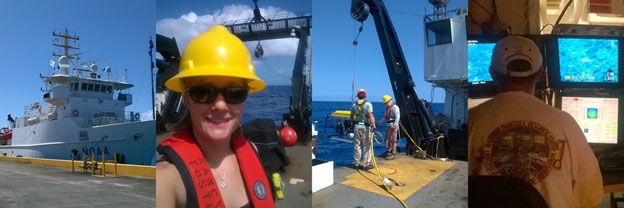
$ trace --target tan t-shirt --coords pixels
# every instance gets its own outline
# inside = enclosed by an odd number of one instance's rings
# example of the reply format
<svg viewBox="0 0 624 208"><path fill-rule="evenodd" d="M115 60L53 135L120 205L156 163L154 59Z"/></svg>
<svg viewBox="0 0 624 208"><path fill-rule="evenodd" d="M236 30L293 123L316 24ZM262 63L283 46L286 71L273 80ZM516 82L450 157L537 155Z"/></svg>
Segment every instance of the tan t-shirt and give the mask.
<svg viewBox="0 0 624 208"><path fill-rule="evenodd" d="M498 175L518 177L531 184L539 191L550 207L594 207L602 202L603 188L602 178L596 157L590 148L580 128L574 119L568 114L550 106L533 96L523 92L507 92L498 95L486 102L469 110L469 175Z"/></svg>

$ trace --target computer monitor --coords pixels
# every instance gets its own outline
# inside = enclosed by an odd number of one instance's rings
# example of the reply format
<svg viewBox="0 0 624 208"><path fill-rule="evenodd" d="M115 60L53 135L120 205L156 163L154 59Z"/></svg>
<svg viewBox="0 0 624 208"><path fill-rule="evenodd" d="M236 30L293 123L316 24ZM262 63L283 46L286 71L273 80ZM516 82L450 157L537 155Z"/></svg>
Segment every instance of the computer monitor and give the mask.
<svg viewBox="0 0 624 208"><path fill-rule="evenodd" d="M618 61L619 43L618 39L605 39L583 38L558 38L558 44L559 58L560 78L562 82L591 82L618 83Z"/></svg>
<svg viewBox="0 0 624 208"><path fill-rule="evenodd" d="M619 124L619 98L613 97L592 97L570 96L561 96L561 110L566 112L572 116L576 121L585 135L588 143L599 144L618 144Z"/></svg>
<svg viewBox="0 0 624 208"><path fill-rule="evenodd" d="M621 73L622 65L619 60L621 59L623 49L620 37L576 36L553 36L549 43L549 49L547 53L547 60L551 77L551 82L555 87L564 88L602 88L606 87L610 88L623 86L623 77Z"/></svg>
<svg viewBox="0 0 624 208"><path fill-rule="evenodd" d="M493 49L496 44L497 43L472 41L468 41L468 82L471 83L476 84L491 81L493 81L490 75L489 70L492 54Z"/></svg>

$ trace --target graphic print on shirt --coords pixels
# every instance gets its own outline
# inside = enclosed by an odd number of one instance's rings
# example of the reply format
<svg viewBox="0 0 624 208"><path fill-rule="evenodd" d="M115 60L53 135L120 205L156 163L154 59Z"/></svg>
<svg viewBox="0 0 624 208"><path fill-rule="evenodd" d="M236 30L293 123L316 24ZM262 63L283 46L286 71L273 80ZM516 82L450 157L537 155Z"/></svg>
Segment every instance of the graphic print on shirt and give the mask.
<svg viewBox="0 0 624 208"><path fill-rule="evenodd" d="M519 120L506 123L499 126L492 131L488 137L486 143L480 147L476 154L477 161L481 162L490 175L510 176L522 179L534 185L541 181L553 170L561 170L561 161L563 156L566 140L557 140L550 131L541 124L530 121L523 121Z"/></svg>

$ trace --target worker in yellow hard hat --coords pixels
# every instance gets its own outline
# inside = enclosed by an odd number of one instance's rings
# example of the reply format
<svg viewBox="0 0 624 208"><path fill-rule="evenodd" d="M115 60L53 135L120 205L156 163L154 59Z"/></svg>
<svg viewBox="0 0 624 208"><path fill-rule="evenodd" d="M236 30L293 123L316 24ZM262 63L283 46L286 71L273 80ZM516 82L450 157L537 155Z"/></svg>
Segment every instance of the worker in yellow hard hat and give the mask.
<svg viewBox="0 0 624 208"><path fill-rule="evenodd" d="M386 107L385 112L384 118L381 120L376 122L377 124L385 122L387 123L386 136L386 147L387 151L383 154L384 158L390 160L396 158L397 151L396 150L396 142L400 121L400 110L398 106L392 101L392 97L388 95L383 95L382 100Z"/></svg>
<svg viewBox="0 0 624 208"><path fill-rule="evenodd" d="M266 84L255 75L255 70L248 50L241 40L234 36L223 26L216 26L192 39L186 47L181 58L179 73L165 83L166 87L172 91L182 93L186 106L186 110L180 122L168 127L179 132L161 142L157 149L159 153L164 155L162 160L156 164L156 203L157 207L275 207L267 177L253 147L243 135L240 126L244 103L248 94L263 90Z"/></svg>
<svg viewBox="0 0 624 208"><path fill-rule="evenodd" d="M356 169L360 168L366 170L373 169L371 150L370 152L371 142L370 137L372 132L376 129L375 120L373 114L372 115L373 109L372 104L366 100L366 91L360 88L357 92L358 101L352 105L350 117L353 122L354 120L354 131L355 135L354 144L354 152L353 154L354 158L353 165ZM363 150L363 156L362 153L362 148Z"/></svg>

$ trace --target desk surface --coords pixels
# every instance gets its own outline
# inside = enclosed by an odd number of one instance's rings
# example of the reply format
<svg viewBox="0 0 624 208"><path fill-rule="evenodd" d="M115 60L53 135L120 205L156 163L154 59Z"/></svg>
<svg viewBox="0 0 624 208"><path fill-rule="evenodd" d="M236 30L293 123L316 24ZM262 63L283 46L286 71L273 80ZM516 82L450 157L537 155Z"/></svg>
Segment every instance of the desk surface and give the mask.
<svg viewBox="0 0 624 208"><path fill-rule="evenodd" d="M624 192L624 169L619 169L621 170L602 170L602 174L604 187L604 192L606 193L619 192Z"/></svg>

